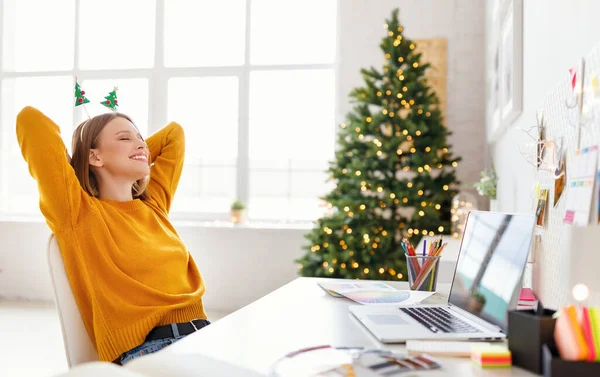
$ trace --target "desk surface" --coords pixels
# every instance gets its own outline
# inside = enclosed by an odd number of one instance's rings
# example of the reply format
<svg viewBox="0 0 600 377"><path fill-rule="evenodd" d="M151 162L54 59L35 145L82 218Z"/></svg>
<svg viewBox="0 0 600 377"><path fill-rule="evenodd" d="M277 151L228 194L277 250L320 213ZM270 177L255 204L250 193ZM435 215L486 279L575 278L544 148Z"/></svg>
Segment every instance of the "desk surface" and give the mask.
<svg viewBox="0 0 600 377"><path fill-rule="evenodd" d="M180 354L189 354L198 353L235 364L267 375L271 364L286 353L306 347L318 345L324 345L381 348L397 351L404 351L404 345L384 345L374 338L366 328L349 312L348 307L356 303L344 298L333 298L318 286L317 281L335 281L332 279L298 278L249 305L162 350ZM443 370L422 373L433 376L536 376L517 367L503 370L484 370L472 364L469 359L451 358L439 358L443 363ZM450 288L449 283L440 286L439 293L427 300L428 303L444 303ZM408 289L407 282L385 282L399 289Z"/></svg>

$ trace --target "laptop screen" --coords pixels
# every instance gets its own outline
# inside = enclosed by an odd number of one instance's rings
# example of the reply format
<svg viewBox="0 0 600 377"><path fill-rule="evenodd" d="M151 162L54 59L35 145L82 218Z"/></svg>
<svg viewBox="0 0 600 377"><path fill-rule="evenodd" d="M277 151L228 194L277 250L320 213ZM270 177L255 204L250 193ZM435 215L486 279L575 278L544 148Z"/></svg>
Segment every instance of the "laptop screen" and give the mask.
<svg viewBox="0 0 600 377"><path fill-rule="evenodd" d="M449 302L485 320L498 326L506 332L507 326L507 312L511 307L511 300L516 289L520 285L523 273L531 243L534 225L534 217L527 215L519 215L491 212L471 211L466 223L452 287L450 293Z"/></svg>

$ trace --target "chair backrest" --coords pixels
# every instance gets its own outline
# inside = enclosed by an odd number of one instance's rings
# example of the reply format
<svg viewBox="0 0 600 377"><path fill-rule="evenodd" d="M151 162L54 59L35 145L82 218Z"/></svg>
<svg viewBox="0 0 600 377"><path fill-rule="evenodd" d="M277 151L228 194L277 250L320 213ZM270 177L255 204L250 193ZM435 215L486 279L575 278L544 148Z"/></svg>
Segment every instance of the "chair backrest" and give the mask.
<svg viewBox="0 0 600 377"><path fill-rule="evenodd" d="M83 322L78 308L68 279L60 250L56 238L51 234L48 243L48 258L49 268L53 286L55 303L58 311L60 321L67 360L69 368L78 364L99 360L97 352L91 341Z"/></svg>

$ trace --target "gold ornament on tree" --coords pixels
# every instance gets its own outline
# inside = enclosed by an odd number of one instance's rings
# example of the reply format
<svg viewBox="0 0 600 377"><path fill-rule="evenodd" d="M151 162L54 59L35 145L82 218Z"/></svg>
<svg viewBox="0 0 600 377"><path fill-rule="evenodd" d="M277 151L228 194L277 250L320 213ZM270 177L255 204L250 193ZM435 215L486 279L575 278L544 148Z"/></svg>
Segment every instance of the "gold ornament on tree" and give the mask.
<svg viewBox="0 0 600 377"><path fill-rule="evenodd" d="M393 133L393 129L391 125L392 124L385 123L380 126L381 133L385 136L387 137L391 137Z"/></svg>
<svg viewBox="0 0 600 377"><path fill-rule="evenodd" d="M413 146L414 145L412 141L404 140L400 145L398 149L400 149L403 153L407 153Z"/></svg>
<svg viewBox="0 0 600 377"><path fill-rule="evenodd" d="M439 101L439 109L445 122L447 111L447 64L447 57L448 43L446 39L421 39L423 40L412 40L416 46L413 52L422 54L421 61L428 62L432 67L425 72L425 78L430 86L431 84L431 90L436 93Z"/></svg>
<svg viewBox="0 0 600 377"><path fill-rule="evenodd" d="M397 112L400 118L402 119L406 119L412 110L406 108L402 108L397 111Z"/></svg>

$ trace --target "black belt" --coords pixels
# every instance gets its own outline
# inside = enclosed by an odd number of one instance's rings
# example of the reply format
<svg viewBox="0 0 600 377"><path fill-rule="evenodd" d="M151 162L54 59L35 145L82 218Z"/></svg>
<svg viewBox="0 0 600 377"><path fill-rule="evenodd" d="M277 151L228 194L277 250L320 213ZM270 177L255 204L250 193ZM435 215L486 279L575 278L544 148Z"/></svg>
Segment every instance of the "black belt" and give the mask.
<svg viewBox="0 0 600 377"><path fill-rule="evenodd" d="M210 324L209 320L201 319L197 319L192 321L183 323L176 323L180 336L184 336L194 332ZM149 341L158 339L171 338L175 337L173 330L171 325L165 325L161 326L158 326L152 329L144 341Z"/></svg>

